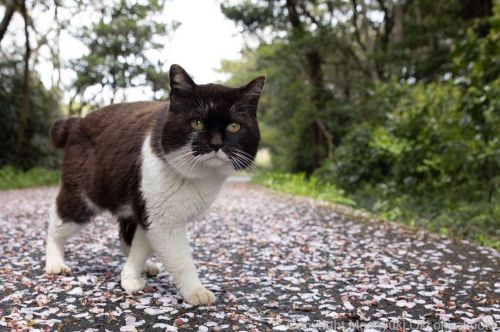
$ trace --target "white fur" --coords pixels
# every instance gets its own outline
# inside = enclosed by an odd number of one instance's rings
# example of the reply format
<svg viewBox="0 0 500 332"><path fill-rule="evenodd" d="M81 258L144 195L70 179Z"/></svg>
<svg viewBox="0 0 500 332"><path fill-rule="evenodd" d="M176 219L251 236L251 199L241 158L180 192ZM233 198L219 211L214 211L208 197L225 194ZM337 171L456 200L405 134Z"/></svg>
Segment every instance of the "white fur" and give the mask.
<svg viewBox="0 0 500 332"><path fill-rule="evenodd" d="M46 248L46 265L45 269L48 274L70 274L71 270L64 262L64 242L72 236L76 234L84 228L86 224L79 224L71 221L63 222L58 214L55 202L51 207ZM103 212L103 211L82 192L81 197L87 206L87 209L91 211L95 214Z"/></svg>
<svg viewBox="0 0 500 332"><path fill-rule="evenodd" d="M198 161L200 165L197 171L185 171L180 163L176 161L180 153L174 153L166 156L167 163L152 152L149 136L144 143L142 151L142 170L141 189L146 206L150 226L146 232L146 236L152 248L173 278L181 293L188 302L194 304L203 304L215 302L215 296L203 287L199 279L190 250L185 228L186 222L204 212L214 200L223 183L232 170L230 163L218 158L214 155L210 157L204 156Z"/></svg>
<svg viewBox="0 0 500 332"><path fill-rule="evenodd" d="M71 270L64 262L64 242L73 235L79 232L85 226L71 222L63 222L57 212L56 206L54 203L50 211L50 215L48 232L46 250L46 265L45 269L48 274L70 274Z"/></svg>
<svg viewBox="0 0 500 332"><path fill-rule="evenodd" d="M144 265L144 267L143 271L149 276L156 276L160 271L160 265L156 264L149 259L147 259ZM120 245L124 255L128 258L131 248L126 244L124 239L122 238L124 237L120 237ZM141 227L141 232L144 233L143 229ZM146 245L149 246L149 243L146 242Z"/></svg>
<svg viewBox="0 0 500 332"><path fill-rule="evenodd" d="M141 226L138 226L134 234L132 244L128 251L127 260L123 268L121 275L121 286L128 292L132 292L141 290L145 287L145 282L141 275L147 259L151 254L151 247L146 239L144 231Z"/></svg>
<svg viewBox="0 0 500 332"><path fill-rule="evenodd" d="M115 212L115 216L119 218L128 218L132 216L133 216L133 210L131 205L130 204L126 204L118 208L119 209Z"/></svg>
<svg viewBox="0 0 500 332"><path fill-rule="evenodd" d="M103 210L99 207L92 201L88 198L88 196L82 193L81 196L83 200L87 206L87 208L95 214L98 214L103 212Z"/></svg>

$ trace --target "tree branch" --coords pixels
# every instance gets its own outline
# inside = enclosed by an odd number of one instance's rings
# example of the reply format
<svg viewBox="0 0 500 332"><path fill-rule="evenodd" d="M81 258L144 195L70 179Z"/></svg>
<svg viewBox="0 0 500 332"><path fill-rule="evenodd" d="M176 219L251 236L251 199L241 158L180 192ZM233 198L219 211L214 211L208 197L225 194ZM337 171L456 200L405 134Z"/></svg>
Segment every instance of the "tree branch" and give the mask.
<svg viewBox="0 0 500 332"><path fill-rule="evenodd" d="M15 1L14 3L10 2L6 5L5 13L0 24L0 42L1 42L5 34L10 23L17 6Z"/></svg>
<svg viewBox="0 0 500 332"><path fill-rule="evenodd" d="M300 7L302 11L302 13L310 19L312 23L316 24L317 27L322 27L322 25L307 9L305 5L305 2L301 2L300 5Z"/></svg>
<svg viewBox="0 0 500 332"><path fill-rule="evenodd" d="M354 29L356 39L361 48L365 51L367 50L366 45L362 42L361 37L359 32L358 23L358 18L359 14L357 10L357 0L352 0L353 10L353 14L352 18Z"/></svg>
<svg viewBox="0 0 500 332"><path fill-rule="evenodd" d="M289 20L294 30L302 32L304 31L304 29L300 20L299 15L296 8L296 1L294 0L287 0L286 3L286 8L287 6Z"/></svg>

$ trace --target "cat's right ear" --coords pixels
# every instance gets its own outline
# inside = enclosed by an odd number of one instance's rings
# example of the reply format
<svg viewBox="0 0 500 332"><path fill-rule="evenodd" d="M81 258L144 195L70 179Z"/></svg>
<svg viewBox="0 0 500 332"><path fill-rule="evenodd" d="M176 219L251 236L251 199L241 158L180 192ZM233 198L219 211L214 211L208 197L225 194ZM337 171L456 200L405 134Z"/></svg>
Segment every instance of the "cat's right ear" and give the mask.
<svg viewBox="0 0 500 332"><path fill-rule="evenodd" d="M187 72L180 66L174 63L170 68L169 73L170 84L171 90L170 94L173 95L180 94L180 95L192 93L195 89L196 85Z"/></svg>

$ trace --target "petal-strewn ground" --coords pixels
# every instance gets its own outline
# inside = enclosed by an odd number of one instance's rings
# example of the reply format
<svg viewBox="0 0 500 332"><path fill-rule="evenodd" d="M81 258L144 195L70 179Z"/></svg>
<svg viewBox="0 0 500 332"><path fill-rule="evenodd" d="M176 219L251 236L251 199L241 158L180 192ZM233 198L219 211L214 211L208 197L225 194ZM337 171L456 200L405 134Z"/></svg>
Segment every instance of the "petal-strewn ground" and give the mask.
<svg viewBox="0 0 500 332"><path fill-rule="evenodd" d="M48 276L43 272L44 250L48 210L57 189L47 188L0 192L0 330L119 331L183 331L256 331L279 330L318 331L365 327L364 331L415 329L422 331L458 329L497 330L500 323L500 255L497 251L412 230L390 223L356 221L337 213L326 204L279 194L244 183L228 183L217 201L203 217L191 224L191 237L194 254L203 281L218 297L217 304L207 307L193 307L183 303L166 272L148 280L146 289L136 294L126 294L120 287L120 269L124 259L119 248L117 225L110 216L99 217L81 234L67 242L66 263L73 268L73 276Z"/></svg>

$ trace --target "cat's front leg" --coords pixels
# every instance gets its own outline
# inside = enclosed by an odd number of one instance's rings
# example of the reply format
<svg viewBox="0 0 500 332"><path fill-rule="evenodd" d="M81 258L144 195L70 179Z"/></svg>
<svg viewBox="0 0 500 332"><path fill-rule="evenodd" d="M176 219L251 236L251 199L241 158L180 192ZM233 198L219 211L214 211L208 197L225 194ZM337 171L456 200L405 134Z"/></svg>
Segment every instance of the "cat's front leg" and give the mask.
<svg viewBox="0 0 500 332"><path fill-rule="evenodd" d="M148 257L150 257L151 252L151 248L147 239L146 238L144 230L142 226L138 226L134 234L133 240L130 248L128 248L127 259L121 273L121 286L128 292L134 292L142 290L145 286L145 282L141 275Z"/></svg>
<svg viewBox="0 0 500 332"><path fill-rule="evenodd" d="M186 302L195 305L209 304L214 303L216 299L215 295L201 284L192 256L186 232L185 223L172 224L166 223L159 224L153 222L147 231L146 234L154 251L169 273L173 278L176 285Z"/></svg>

